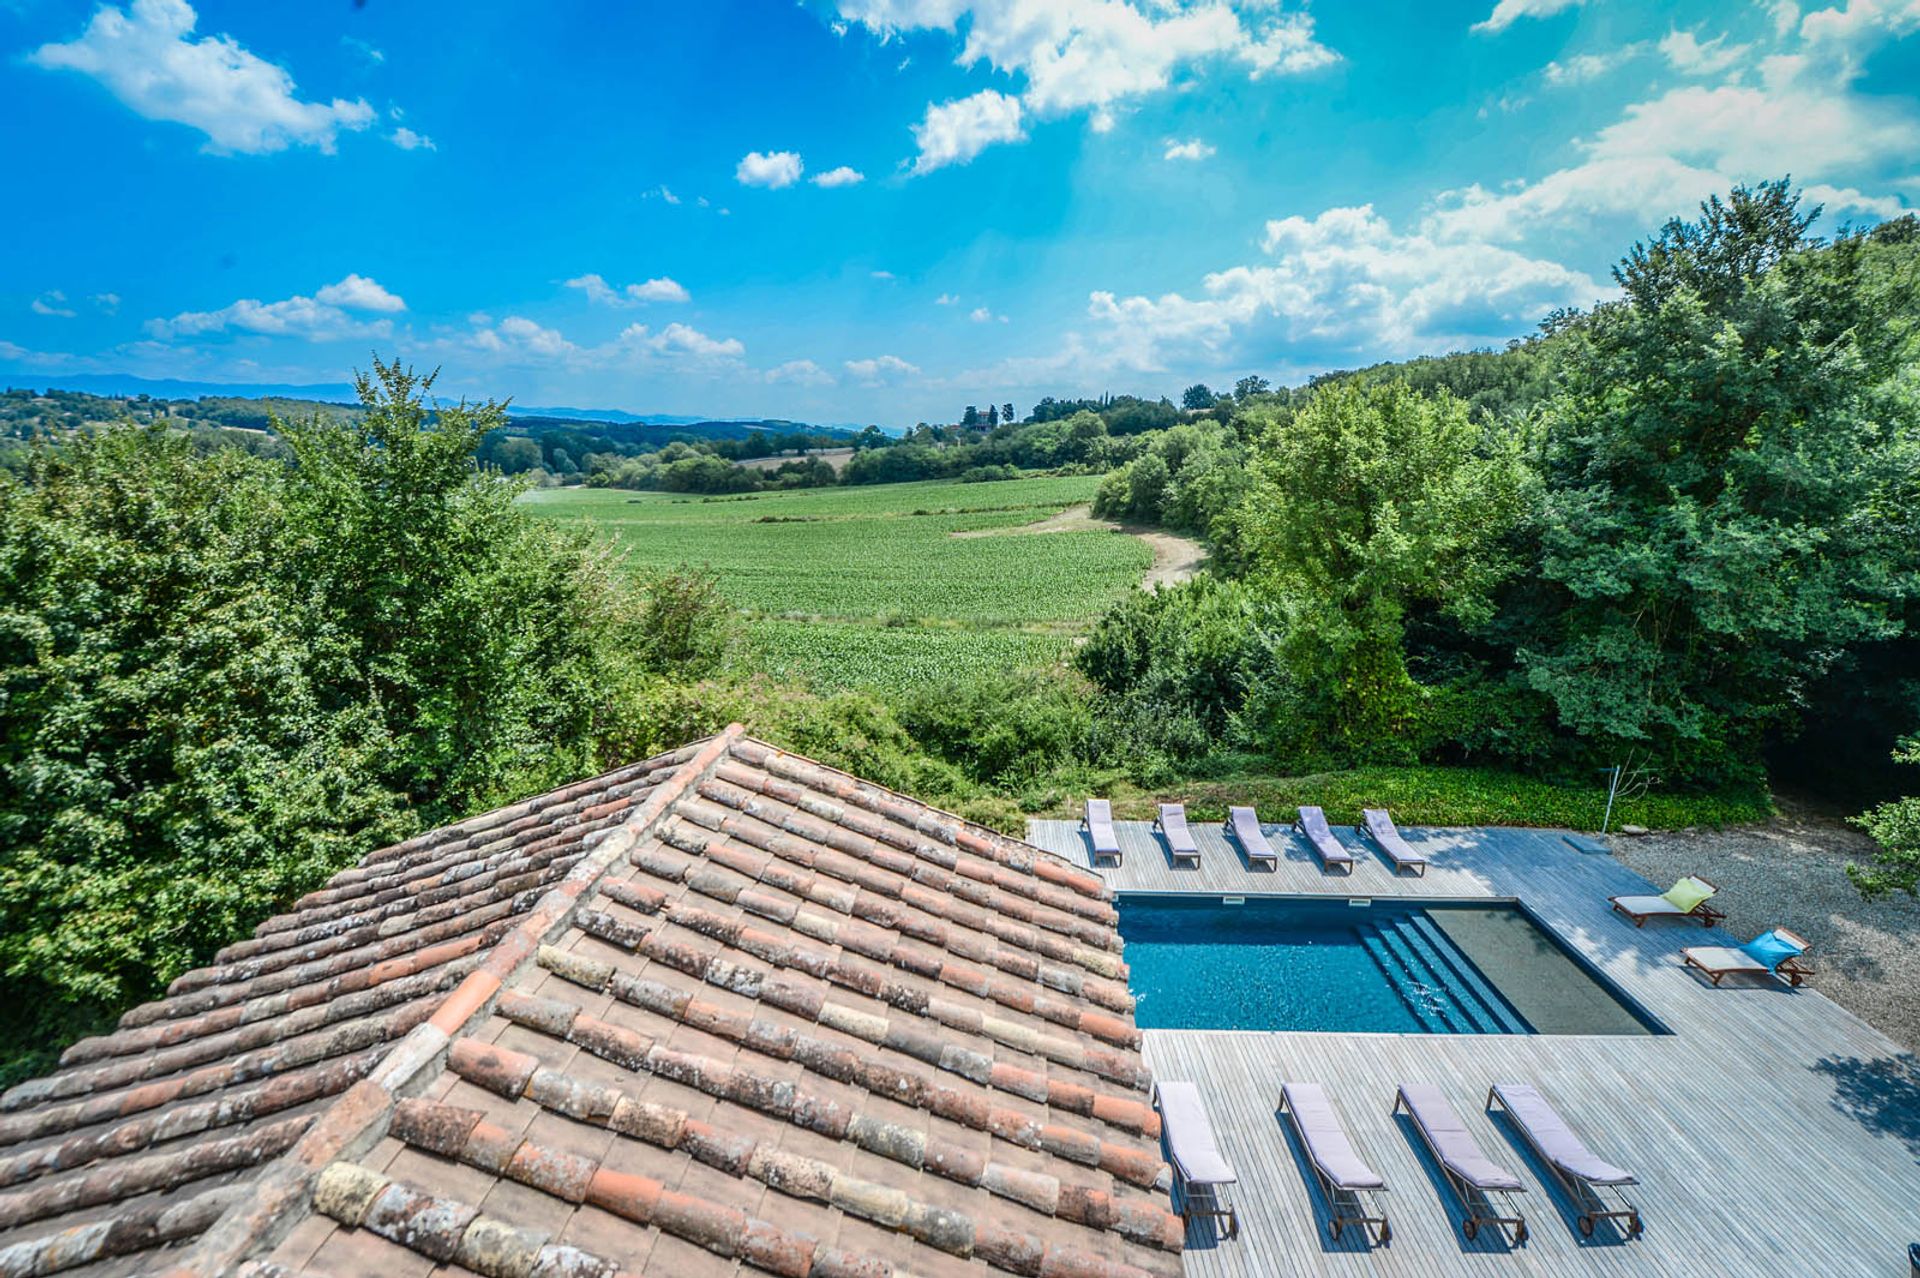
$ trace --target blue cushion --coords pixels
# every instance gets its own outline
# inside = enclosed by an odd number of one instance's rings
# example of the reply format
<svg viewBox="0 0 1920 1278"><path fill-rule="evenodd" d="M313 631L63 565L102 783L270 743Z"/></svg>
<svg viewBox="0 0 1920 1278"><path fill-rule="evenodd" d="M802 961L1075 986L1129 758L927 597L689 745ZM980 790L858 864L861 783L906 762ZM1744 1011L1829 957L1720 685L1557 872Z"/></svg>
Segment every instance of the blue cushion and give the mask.
<svg viewBox="0 0 1920 1278"><path fill-rule="evenodd" d="M1777 931L1768 931L1741 947L1742 951L1771 970L1777 969L1780 963L1801 953L1803 947L1780 936Z"/></svg>

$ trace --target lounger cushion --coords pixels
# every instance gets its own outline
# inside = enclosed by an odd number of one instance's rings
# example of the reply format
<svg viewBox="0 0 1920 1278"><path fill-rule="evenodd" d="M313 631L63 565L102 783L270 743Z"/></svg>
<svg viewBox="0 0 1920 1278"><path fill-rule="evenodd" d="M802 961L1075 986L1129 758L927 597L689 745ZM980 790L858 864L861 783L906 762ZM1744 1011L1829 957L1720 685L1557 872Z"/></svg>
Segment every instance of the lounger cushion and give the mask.
<svg viewBox="0 0 1920 1278"><path fill-rule="evenodd" d="M1716 947L1690 947L1683 950L1683 955L1700 965L1712 971L1770 971L1767 966L1747 953L1743 948L1714 946Z"/></svg>
<svg viewBox="0 0 1920 1278"><path fill-rule="evenodd" d="M1484 1190L1520 1191L1524 1189L1522 1182L1510 1172L1491 1161L1481 1150L1460 1116L1440 1088L1430 1084L1402 1084L1399 1091L1425 1134L1436 1156L1450 1171L1477 1188Z"/></svg>
<svg viewBox="0 0 1920 1278"><path fill-rule="evenodd" d="M1326 1178L1339 1188L1351 1190L1384 1188L1385 1181L1359 1157L1323 1089L1316 1083L1285 1083L1283 1089L1287 1109L1293 1115L1310 1158Z"/></svg>
<svg viewBox="0 0 1920 1278"><path fill-rule="evenodd" d="M1690 913L1715 894L1715 890L1710 886L1688 875L1660 896L1681 913Z"/></svg>
<svg viewBox="0 0 1920 1278"><path fill-rule="evenodd" d="M1299 808L1299 823L1323 861L1330 864L1353 862L1352 854L1333 836L1321 807L1307 805Z"/></svg>
<svg viewBox="0 0 1920 1278"><path fill-rule="evenodd" d="M1741 951L1770 971L1776 970L1786 959L1799 956L1804 951L1804 947L1779 935L1778 931L1768 931L1741 947Z"/></svg>
<svg viewBox="0 0 1920 1278"><path fill-rule="evenodd" d="M1265 836L1255 809L1251 807L1229 807L1229 818L1235 837L1249 858L1255 860L1278 860L1277 854Z"/></svg>
<svg viewBox="0 0 1920 1278"><path fill-rule="evenodd" d="M1212 1127L1196 1085L1186 1081L1165 1081L1156 1084L1156 1094L1171 1159L1187 1183L1207 1185L1230 1184L1237 1180L1234 1169L1218 1149Z"/></svg>
<svg viewBox="0 0 1920 1278"><path fill-rule="evenodd" d="M1637 1183L1632 1174L1607 1162L1593 1154L1538 1091L1527 1084L1500 1083L1494 1089L1514 1120L1524 1129L1544 1157L1572 1177L1595 1185L1621 1185Z"/></svg>
<svg viewBox="0 0 1920 1278"><path fill-rule="evenodd" d="M1406 843L1386 810L1363 809L1364 824L1376 843L1398 865L1425 865L1426 857Z"/></svg>
<svg viewBox="0 0 1920 1278"><path fill-rule="evenodd" d="M1620 908L1635 915L1672 915L1688 913L1690 911L1679 909L1666 895L1635 895L1614 898L1614 902Z"/></svg>

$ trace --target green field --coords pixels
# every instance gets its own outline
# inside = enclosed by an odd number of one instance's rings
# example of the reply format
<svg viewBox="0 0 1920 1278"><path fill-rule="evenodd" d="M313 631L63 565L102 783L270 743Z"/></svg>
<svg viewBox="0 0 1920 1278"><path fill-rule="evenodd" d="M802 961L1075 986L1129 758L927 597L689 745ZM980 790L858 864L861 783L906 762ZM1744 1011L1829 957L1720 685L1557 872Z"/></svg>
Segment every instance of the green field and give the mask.
<svg viewBox="0 0 1920 1278"><path fill-rule="evenodd" d="M1057 660L1071 638L1140 581L1153 556L1136 538L1102 530L959 537L955 533L1018 529L1091 499L1099 477L1066 477L978 483L926 483L809 490L716 498L607 489L553 489L530 492L525 499L543 516L587 524L613 537L636 573L686 566L711 568L726 596L749 618L740 660L748 668L829 688L899 689L981 669L1044 664Z"/></svg>

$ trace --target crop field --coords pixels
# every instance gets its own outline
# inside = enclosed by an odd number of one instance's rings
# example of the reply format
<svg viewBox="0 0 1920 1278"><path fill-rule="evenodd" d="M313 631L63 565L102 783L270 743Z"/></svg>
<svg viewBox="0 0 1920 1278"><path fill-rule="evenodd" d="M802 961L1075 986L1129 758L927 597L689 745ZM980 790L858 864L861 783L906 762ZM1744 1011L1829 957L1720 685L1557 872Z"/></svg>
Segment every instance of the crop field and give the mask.
<svg viewBox="0 0 1920 1278"><path fill-rule="evenodd" d="M587 524L613 538L637 573L691 565L713 570L726 597L748 616L743 660L750 668L824 687L898 688L982 669L1052 663L1076 634L1141 580L1153 553L1134 537L1095 528L1027 535L1011 531L1090 500L1098 477L1068 477L967 484L938 482L715 497L610 490L536 490L525 498L543 516ZM1003 530L1007 535L954 536Z"/></svg>

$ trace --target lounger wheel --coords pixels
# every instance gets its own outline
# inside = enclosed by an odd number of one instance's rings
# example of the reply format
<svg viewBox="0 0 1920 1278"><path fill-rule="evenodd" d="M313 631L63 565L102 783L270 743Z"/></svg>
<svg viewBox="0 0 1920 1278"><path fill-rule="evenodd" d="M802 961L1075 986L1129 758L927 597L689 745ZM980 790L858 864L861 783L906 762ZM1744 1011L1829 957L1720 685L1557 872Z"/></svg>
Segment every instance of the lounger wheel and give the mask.
<svg viewBox="0 0 1920 1278"><path fill-rule="evenodd" d="M1229 1211L1227 1218L1226 1239L1231 1240L1237 1236L1238 1230L1237 1212Z"/></svg>
<svg viewBox="0 0 1920 1278"><path fill-rule="evenodd" d="M1514 1238L1515 1245L1522 1245L1527 1241L1529 1232L1528 1227L1523 1219L1517 1226Z"/></svg>
<svg viewBox="0 0 1920 1278"><path fill-rule="evenodd" d="M1381 1245L1385 1245L1390 1241L1392 1234L1390 1223L1383 1220L1381 1226L1379 1241Z"/></svg>
<svg viewBox="0 0 1920 1278"><path fill-rule="evenodd" d="M1472 1219L1468 1219L1462 1222L1463 1233L1466 1239L1470 1241L1475 1239L1478 1229L1478 1222Z"/></svg>
<svg viewBox="0 0 1920 1278"><path fill-rule="evenodd" d="M1331 1238L1336 1240L1340 1238L1342 1230L1342 1222L1336 1218L1330 1220L1328 1225Z"/></svg>
<svg viewBox="0 0 1920 1278"><path fill-rule="evenodd" d="M1636 1213L1629 1218L1628 1234L1630 1238L1637 1238L1643 1233L1643 1224L1640 1217Z"/></svg>
<svg viewBox="0 0 1920 1278"><path fill-rule="evenodd" d="M1592 1216L1583 1214L1577 1218L1579 1231L1583 1237L1591 1237L1595 1229L1595 1222Z"/></svg>

